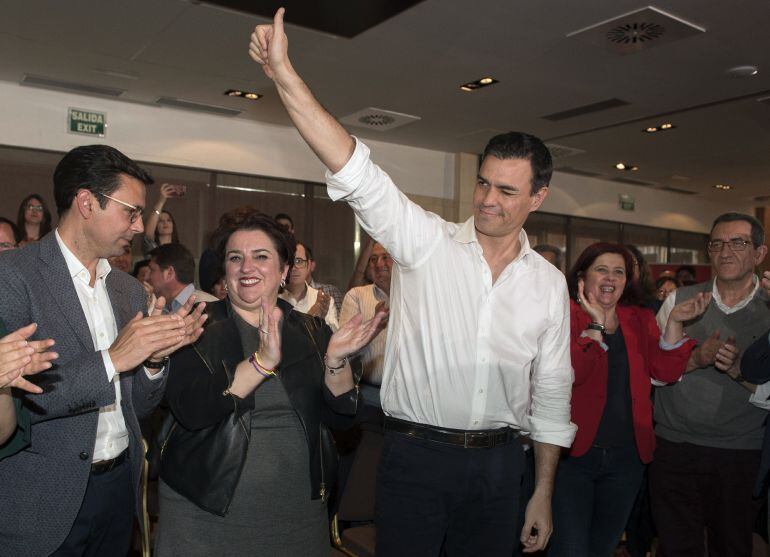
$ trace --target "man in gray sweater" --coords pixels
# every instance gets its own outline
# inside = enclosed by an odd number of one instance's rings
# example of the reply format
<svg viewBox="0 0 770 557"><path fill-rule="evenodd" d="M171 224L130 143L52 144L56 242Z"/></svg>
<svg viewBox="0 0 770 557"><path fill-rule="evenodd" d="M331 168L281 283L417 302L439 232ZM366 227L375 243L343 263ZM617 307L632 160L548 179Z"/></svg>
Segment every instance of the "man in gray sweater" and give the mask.
<svg viewBox="0 0 770 557"><path fill-rule="evenodd" d="M681 288L667 298L658 315L658 322L664 324L673 306L701 292L711 292L712 300L706 312L685 325L686 334L700 342L688 363L687 372L679 382L658 388L655 394L655 412L657 447L650 473L652 508L660 538L659 555L681 557L705 555L703 529L707 527L709 555L750 557L752 548L752 529L759 505L751 496L759 464L770 384L756 385L745 381L733 364L738 355L770 327L770 295L754 272L767 254L764 231L758 220L746 214L726 213L714 220L707 248L716 278L704 283Z"/></svg>

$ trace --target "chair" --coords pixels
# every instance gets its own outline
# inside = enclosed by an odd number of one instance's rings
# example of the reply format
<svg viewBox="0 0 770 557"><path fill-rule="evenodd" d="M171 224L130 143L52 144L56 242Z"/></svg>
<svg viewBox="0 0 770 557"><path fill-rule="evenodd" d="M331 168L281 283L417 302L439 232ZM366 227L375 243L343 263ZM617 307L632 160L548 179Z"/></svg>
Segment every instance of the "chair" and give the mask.
<svg viewBox="0 0 770 557"><path fill-rule="evenodd" d="M332 538L335 547L352 557L375 557L376 530L374 525L376 481L377 471L384 437L382 433L377 431L362 430L361 440L356 450L347 481L340 498L339 507L331 522ZM341 523L365 523L342 529Z"/></svg>

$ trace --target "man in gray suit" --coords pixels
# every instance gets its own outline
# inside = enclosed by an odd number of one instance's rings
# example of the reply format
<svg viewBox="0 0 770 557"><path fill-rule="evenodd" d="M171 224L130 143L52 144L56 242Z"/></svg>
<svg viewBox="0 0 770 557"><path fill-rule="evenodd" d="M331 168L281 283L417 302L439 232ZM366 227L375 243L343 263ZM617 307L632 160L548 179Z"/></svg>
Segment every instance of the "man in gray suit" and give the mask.
<svg viewBox="0 0 770 557"><path fill-rule="evenodd" d="M31 415L31 445L0 463L3 504L0 508L0 554L12 556L77 555L122 556L128 553L135 510L139 508L139 480L143 455L138 419L150 413L163 395L169 353L197 339L203 328L202 304L192 312L193 299L174 315L160 315L163 301L145 317L146 297L141 284L125 273L110 268L107 258L122 254L134 235L143 231L141 217L149 175L122 153L106 145L73 148L59 163L54 174L54 192L60 219L58 229L36 243L0 255L0 316L11 331L32 322L39 324L34 338L54 338L59 357L50 369L38 375L36 382L44 390L40 395L16 392Z"/></svg>

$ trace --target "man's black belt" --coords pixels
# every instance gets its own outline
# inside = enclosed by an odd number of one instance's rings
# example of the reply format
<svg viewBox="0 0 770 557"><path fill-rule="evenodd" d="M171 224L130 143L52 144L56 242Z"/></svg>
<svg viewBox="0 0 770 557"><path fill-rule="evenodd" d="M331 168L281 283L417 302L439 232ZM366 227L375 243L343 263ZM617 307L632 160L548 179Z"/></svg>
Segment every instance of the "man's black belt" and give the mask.
<svg viewBox="0 0 770 557"><path fill-rule="evenodd" d="M97 462L91 463L91 474L102 474L112 470L121 464L126 460L128 454L128 450L124 450L121 454L114 458Z"/></svg>
<svg viewBox="0 0 770 557"><path fill-rule="evenodd" d="M489 448L510 443L519 437L519 431L508 427L492 430L473 430L467 431L443 428L406 421L385 416L384 429L416 438L469 448Z"/></svg>

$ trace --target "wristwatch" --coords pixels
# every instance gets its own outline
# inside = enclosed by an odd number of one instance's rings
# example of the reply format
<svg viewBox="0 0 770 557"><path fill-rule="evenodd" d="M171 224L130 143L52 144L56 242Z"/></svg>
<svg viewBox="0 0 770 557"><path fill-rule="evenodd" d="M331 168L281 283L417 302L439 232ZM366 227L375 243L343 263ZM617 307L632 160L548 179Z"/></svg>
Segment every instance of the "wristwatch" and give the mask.
<svg viewBox="0 0 770 557"><path fill-rule="evenodd" d="M141 364L146 368L156 370L162 369L167 365L169 361L169 357L168 356L157 362L147 359Z"/></svg>
<svg viewBox="0 0 770 557"><path fill-rule="evenodd" d="M588 330L595 330L603 333L605 331L605 327L603 324L596 322L592 321L587 327Z"/></svg>

